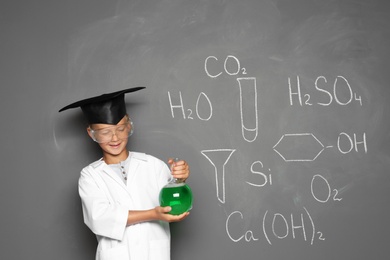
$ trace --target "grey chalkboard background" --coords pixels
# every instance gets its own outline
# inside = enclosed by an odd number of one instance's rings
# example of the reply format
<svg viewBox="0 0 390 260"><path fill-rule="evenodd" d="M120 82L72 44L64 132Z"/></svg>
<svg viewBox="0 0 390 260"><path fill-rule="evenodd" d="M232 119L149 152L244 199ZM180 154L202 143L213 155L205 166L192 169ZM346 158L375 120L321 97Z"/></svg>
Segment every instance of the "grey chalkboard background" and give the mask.
<svg viewBox="0 0 390 260"><path fill-rule="evenodd" d="M196 196L190 218L172 225L172 259L388 259L390 224L390 130L389 115L390 5L388 1L372 0L226 0L204 1L194 0L126 1L90 0L0 1L0 14L1 156L0 206L1 259L94 259L96 239L83 223L77 185L80 169L100 156L98 146L87 137L81 111L56 112L62 107L79 99L134 86L147 86L145 90L127 97L129 113L135 124L135 133L129 141L129 149L152 154L164 160L171 156L180 156L191 164L192 176L188 182Z"/></svg>

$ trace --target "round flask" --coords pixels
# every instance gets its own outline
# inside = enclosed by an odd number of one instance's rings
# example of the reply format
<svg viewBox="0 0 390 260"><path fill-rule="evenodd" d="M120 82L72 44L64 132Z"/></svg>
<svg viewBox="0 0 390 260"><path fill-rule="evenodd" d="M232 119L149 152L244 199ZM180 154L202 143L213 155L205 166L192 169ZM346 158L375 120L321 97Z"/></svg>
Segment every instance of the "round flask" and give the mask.
<svg viewBox="0 0 390 260"><path fill-rule="evenodd" d="M191 210L193 201L192 192L191 188L183 181L185 180L177 179L173 178L173 179L161 189L159 196L160 206L164 207L169 206L171 207L171 211L167 213L173 215L179 215L190 210Z"/></svg>

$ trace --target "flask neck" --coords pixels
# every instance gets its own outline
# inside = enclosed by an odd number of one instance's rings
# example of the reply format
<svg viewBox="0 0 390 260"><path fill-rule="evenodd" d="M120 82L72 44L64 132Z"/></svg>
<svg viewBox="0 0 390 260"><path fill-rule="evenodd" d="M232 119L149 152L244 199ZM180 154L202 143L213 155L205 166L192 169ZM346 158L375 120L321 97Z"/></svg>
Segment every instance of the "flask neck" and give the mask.
<svg viewBox="0 0 390 260"><path fill-rule="evenodd" d="M173 179L169 182L179 184L181 183L184 183L185 181L185 179L171 178Z"/></svg>

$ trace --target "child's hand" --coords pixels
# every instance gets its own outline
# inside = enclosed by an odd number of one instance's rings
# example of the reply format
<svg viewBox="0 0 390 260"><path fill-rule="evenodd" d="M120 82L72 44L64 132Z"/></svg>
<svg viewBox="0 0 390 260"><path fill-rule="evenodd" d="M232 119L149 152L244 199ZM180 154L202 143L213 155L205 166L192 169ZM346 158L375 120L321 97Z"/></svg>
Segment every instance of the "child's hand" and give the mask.
<svg viewBox="0 0 390 260"><path fill-rule="evenodd" d="M167 214L171 211L171 207L167 206L168 207L161 207L159 206L155 208L155 211L157 215L157 219L160 220L167 222L178 222L183 220L191 213L187 212L183 213L179 215L175 215Z"/></svg>
<svg viewBox="0 0 390 260"><path fill-rule="evenodd" d="M182 160L176 161L175 162L173 158L169 158L168 162L171 166L172 175L174 178L179 179L185 180L188 178L190 173L189 166L186 161Z"/></svg>

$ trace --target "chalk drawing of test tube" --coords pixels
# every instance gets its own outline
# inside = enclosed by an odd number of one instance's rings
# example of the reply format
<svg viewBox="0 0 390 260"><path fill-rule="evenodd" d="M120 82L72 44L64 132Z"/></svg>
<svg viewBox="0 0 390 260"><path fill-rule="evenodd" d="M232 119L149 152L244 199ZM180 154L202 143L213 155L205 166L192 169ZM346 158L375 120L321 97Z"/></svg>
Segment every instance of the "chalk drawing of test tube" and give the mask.
<svg viewBox="0 0 390 260"><path fill-rule="evenodd" d="M257 94L256 77L245 77L243 78L237 78L239 86L240 92L240 111L241 123L242 135L244 139L248 142L252 142L256 140L258 133L258 119L257 98Z"/></svg>

